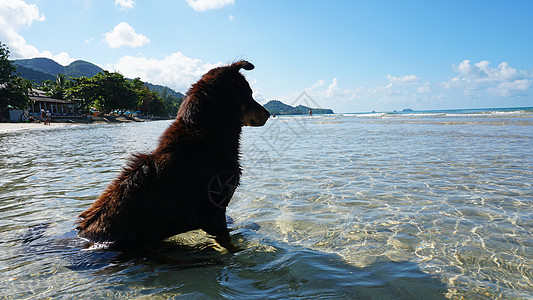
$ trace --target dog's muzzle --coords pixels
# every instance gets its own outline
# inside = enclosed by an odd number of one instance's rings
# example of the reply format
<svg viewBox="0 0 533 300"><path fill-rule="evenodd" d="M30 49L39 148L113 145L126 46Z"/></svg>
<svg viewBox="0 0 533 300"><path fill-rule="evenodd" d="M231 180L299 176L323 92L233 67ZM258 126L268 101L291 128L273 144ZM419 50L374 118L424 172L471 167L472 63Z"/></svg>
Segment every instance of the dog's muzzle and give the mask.
<svg viewBox="0 0 533 300"><path fill-rule="evenodd" d="M242 126L263 126L266 122L270 116L270 113L264 107L254 100L251 100L254 102L247 106L244 112L242 122Z"/></svg>

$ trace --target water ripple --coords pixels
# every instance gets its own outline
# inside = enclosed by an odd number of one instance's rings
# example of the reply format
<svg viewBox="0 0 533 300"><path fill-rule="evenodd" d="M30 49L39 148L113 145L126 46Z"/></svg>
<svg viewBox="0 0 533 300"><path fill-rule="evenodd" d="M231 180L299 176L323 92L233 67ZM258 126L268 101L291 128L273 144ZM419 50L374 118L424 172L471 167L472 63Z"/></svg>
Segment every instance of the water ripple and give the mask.
<svg viewBox="0 0 533 300"><path fill-rule="evenodd" d="M106 250L83 250L84 241L76 237L73 228L77 215L91 204L121 169L129 153L149 151L155 147L159 135L169 123L161 122L109 125L88 125L0 134L0 298L55 298L174 297L178 295L201 298L320 298L398 299L489 298L525 299L533 297L533 215L530 208L533 200L533 154L533 124L528 116L390 116L371 117L340 116L305 118L275 118L261 128L244 128L242 142L243 179L227 211L236 223L231 237L244 251L231 255L223 252L207 234L195 232L175 240L188 241L189 246L174 245L123 252Z"/></svg>

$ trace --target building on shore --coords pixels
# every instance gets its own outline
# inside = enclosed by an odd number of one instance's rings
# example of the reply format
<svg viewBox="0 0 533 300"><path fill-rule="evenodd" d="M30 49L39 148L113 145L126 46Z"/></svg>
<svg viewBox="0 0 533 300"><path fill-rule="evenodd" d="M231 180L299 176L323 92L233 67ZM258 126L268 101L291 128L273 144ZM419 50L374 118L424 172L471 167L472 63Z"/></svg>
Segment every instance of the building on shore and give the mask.
<svg viewBox="0 0 533 300"><path fill-rule="evenodd" d="M9 109L9 120L12 122L17 122L26 121L32 117L37 120L41 120L41 110L48 111L51 113L52 117L78 116L80 107L79 101L74 101L51 98L52 97L47 96L45 92L41 90L32 90L30 93L30 103L29 108L25 110L15 109Z"/></svg>
<svg viewBox="0 0 533 300"><path fill-rule="evenodd" d="M55 99L47 96L44 91L38 90L33 90L30 96L31 103L29 108L28 113L35 116L40 115L42 109L46 111L50 111L53 116L73 116L78 115L79 111L79 102L59 99Z"/></svg>

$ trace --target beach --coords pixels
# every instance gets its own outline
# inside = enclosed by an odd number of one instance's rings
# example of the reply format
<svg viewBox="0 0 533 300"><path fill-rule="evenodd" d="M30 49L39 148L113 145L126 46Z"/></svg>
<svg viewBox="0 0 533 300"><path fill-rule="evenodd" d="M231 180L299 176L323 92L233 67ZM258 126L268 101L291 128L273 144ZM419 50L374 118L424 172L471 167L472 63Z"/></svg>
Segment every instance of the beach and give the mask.
<svg viewBox="0 0 533 300"><path fill-rule="evenodd" d="M70 123L52 123L49 125L45 125L42 123L0 123L0 134L2 133L6 133L15 131L28 130L34 130L36 129L43 130L56 128L70 126L74 126L74 124Z"/></svg>
<svg viewBox="0 0 533 300"><path fill-rule="evenodd" d="M120 123L143 122L149 121L153 121L153 119L147 118L142 119L137 117L121 116L106 116L108 115L100 117L92 116L89 118L73 117L64 119L60 118L52 119L52 121L49 125L45 125L41 122L37 122L29 123L31 122L21 123L0 123L0 133L6 133L15 131L28 130L42 130L74 126L81 124L99 124Z"/></svg>

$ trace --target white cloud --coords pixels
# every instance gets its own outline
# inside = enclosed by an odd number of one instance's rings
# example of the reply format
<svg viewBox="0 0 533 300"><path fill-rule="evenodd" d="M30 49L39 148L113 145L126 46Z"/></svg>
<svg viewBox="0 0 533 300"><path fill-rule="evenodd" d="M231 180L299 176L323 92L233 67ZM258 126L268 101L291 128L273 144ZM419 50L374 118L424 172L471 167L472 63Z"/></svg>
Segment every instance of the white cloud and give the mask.
<svg viewBox="0 0 533 300"><path fill-rule="evenodd" d="M40 54L37 48L27 44L25 40L18 32L22 28L31 26L34 21L45 21L45 16L39 12L38 7L34 4L28 4L21 0L10 0L8 1L0 1L0 41L8 45L12 54L19 57L27 57Z"/></svg>
<svg viewBox="0 0 533 300"><path fill-rule="evenodd" d="M229 15L228 18L231 22L232 21L236 18L232 15Z"/></svg>
<svg viewBox="0 0 533 300"><path fill-rule="evenodd" d="M471 83L483 83L515 80L520 77L523 77L529 75L524 71L518 71L514 68L510 67L507 62L500 63L497 68L490 68L490 62L486 61L482 61L473 65L471 64L470 60L464 60L457 66L453 66L454 71L456 71L459 75L451 80L462 82Z"/></svg>
<svg viewBox="0 0 533 300"><path fill-rule="evenodd" d="M133 9L135 4L136 3L132 0L115 0L115 6L117 6L122 10Z"/></svg>
<svg viewBox="0 0 533 300"><path fill-rule="evenodd" d="M112 31L105 33L104 41L112 48L118 48L124 46L132 47L133 48L140 47L150 42L150 40L144 35L136 33L134 29L126 22L122 22L114 27Z"/></svg>
<svg viewBox="0 0 533 300"><path fill-rule="evenodd" d="M414 75L407 75L400 77L393 76L391 75L387 75L386 77L389 82L395 84L411 84L420 81L420 78Z"/></svg>
<svg viewBox="0 0 533 300"><path fill-rule="evenodd" d="M215 9L220 9L228 5L234 4L234 0L186 0L187 4L196 11L203 11Z"/></svg>
<svg viewBox="0 0 533 300"><path fill-rule="evenodd" d="M418 87L417 90L418 93L423 94L429 93L433 90L431 90L431 85L429 81L428 81L424 83L424 85Z"/></svg>
<svg viewBox="0 0 533 300"><path fill-rule="evenodd" d="M464 60L457 66L453 66L456 72L463 76L474 76L472 75L478 76L479 72L470 64L470 60Z"/></svg>
<svg viewBox="0 0 533 300"><path fill-rule="evenodd" d="M420 77L413 75L408 75L399 77L388 75L385 81L374 85L366 86L343 87L340 82L336 77L328 84L321 79L316 81L311 87L304 89L313 99L323 107L332 108L335 112L377 111L408 108L421 109L427 108L426 104L433 104L440 101L442 96L437 94L433 89L431 83L427 81L423 83ZM286 100L288 104L299 93L295 93L279 98Z"/></svg>
<svg viewBox="0 0 533 300"><path fill-rule="evenodd" d="M529 80L523 79L521 80L516 80L512 82L504 82L499 84L498 87L499 88L507 89L520 90L526 90L530 87L532 80Z"/></svg>
<svg viewBox="0 0 533 300"><path fill-rule="evenodd" d="M512 67L506 62L500 63L496 68L490 67L490 62L485 60L474 64L469 60L464 60L458 65L452 68L458 75L443 83L443 86L448 89L462 89L465 94L471 94L474 90L484 91L488 91L489 93L505 97L512 96L518 92L522 92L529 89L533 78L533 74L531 74L526 71L516 69Z"/></svg>
<svg viewBox="0 0 533 300"><path fill-rule="evenodd" d="M125 76L131 78L139 77L141 80L156 84L165 85L170 87L178 91L184 92L204 74L209 70L215 67L222 65L221 63L213 64L205 63L200 60L187 57L180 52L176 52L169 55L161 60L154 58L148 58L141 56L124 56L115 64L107 67L109 69L118 71Z"/></svg>
<svg viewBox="0 0 533 300"><path fill-rule="evenodd" d="M533 97L533 73L511 67L507 62L502 62L493 68L487 60L473 63L467 59L451 67L456 73L453 78L445 82L434 82L426 81L415 75L396 76L388 75L380 82L364 86L359 85L342 87L342 78L333 78L330 82L326 82L322 79L316 81L309 87L304 89L312 99L324 107L331 108L336 112L376 111L399 110L406 108L419 109L457 108L468 107L503 107L507 105L518 105L514 103L524 103ZM290 104L302 93L301 90L276 98Z"/></svg>
<svg viewBox="0 0 533 300"><path fill-rule="evenodd" d="M45 21L45 16L40 13L38 7L34 4L28 4L21 0L11 0L7 1L3 0L4 1L0 1L0 22L2 22L3 27L12 27L18 29L23 26L29 26L35 21Z"/></svg>
<svg viewBox="0 0 533 300"><path fill-rule="evenodd" d="M314 84L312 86L308 88L308 90L312 90L316 88L324 85L325 81L322 79L319 80Z"/></svg>
<svg viewBox="0 0 533 300"><path fill-rule="evenodd" d="M355 99L357 93L353 90L340 87L339 83L337 78L335 77L328 86L324 90L325 81L322 79L319 80L310 87L305 89L308 94L319 102L321 101L334 102L336 101L345 102Z"/></svg>
<svg viewBox="0 0 533 300"><path fill-rule="evenodd" d="M326 95L328 99L337 98L344 98L344 100L350 100L354 98L355 96L355 92L349 89L343 89L339 87L338 80L337 78L333 78L332 82L328 87L326 90Z"/></svg>
<svg viewBox="0 0 533 300"><path fill-rule="evenodd" d="M497 85L496 88L491 88L488 90L503 97L507 97L522 93L525 91L529 90L533 81L531 80L525 79L521 79L519 80L510 81L506 82L502 82Z"/></svg>
<svg viewBox="0 0 533 300"><path fill-rule="evenodd" d="M66 52L62 52L54 56L50 51L40 51L34 46L28 44L22 35L17 32L23 28L31 26L33 22L40 22L45 21L45 16L39 12L38 7L34 4L29 4L22 0L0 0L0 40L8 46L11 54L11 58L22 58L43 57L50 58L64 65L68 64L74 60Z"/></svg>
<svg viewBox="0 0 533 300"><path fill-rule="evenodd" d="M50 58L62 65L68 65L74 61L76 59L71 58L69 54L66 52L62 52L56 55L52 55L49 51L44 51L45 55L44 57Z"/></svg>

